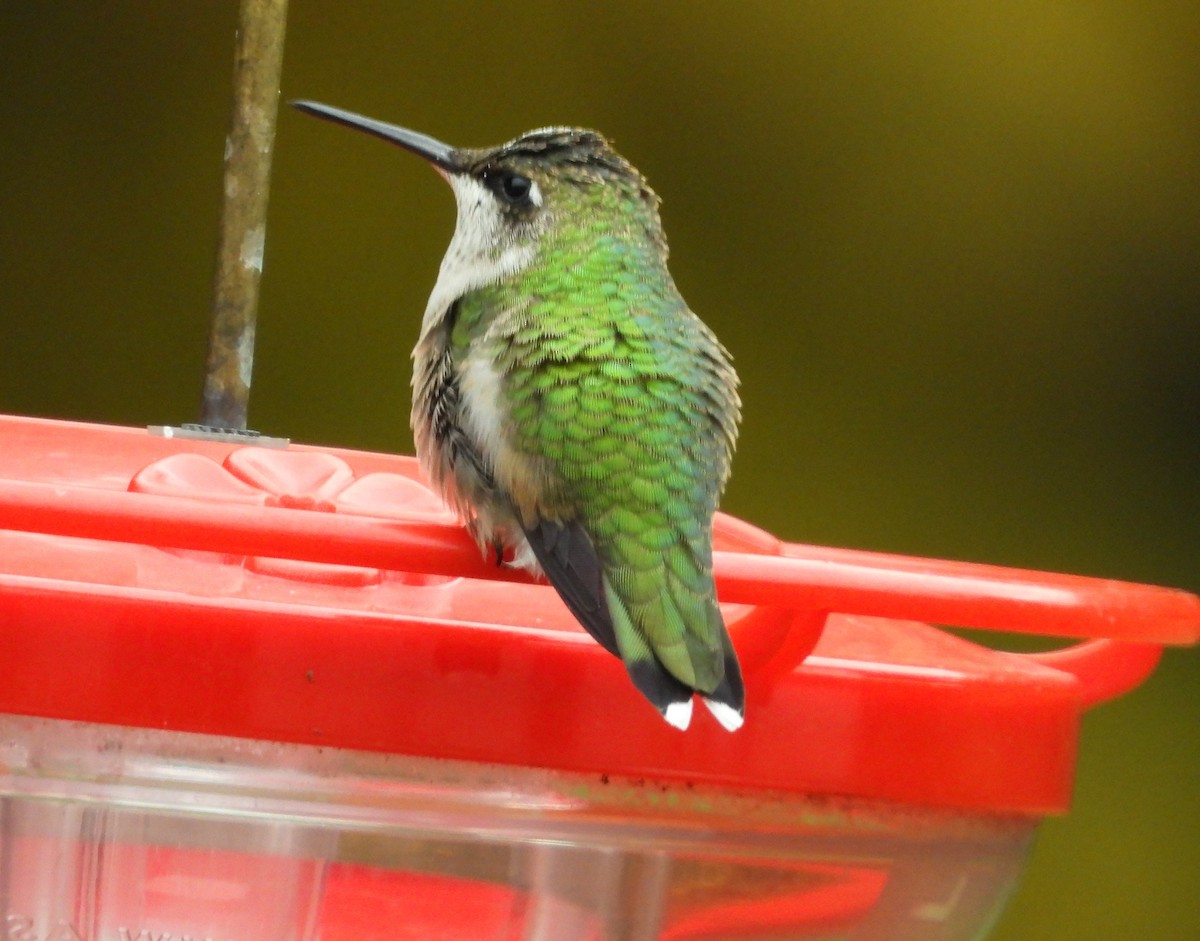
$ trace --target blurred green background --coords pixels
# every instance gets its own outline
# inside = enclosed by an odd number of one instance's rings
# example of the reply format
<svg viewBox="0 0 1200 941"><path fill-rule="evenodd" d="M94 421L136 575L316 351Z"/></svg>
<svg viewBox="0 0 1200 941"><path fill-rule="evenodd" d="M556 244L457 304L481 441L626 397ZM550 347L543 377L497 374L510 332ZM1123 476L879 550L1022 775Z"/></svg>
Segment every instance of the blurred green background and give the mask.
<svg viewBox="0 0 1200 941"><path fill-rule="evenodd" d="M533 126L566 122L602 128L662 194L674 274L686 297L732 349L742 376L746 420L725 508L789 539L1084 573L1200 589L1200 7L1193 2L948 4L800 3L417 4L292 0L283 96L320 99L469 145L497 143ZM133 424L196 419L216 229L236 4L130 1L0 6L0 411ZM450 193L420 162L369 139L284 110L279 127L251 419L254 428L304 441L408 452L408 352L454 218ZM1045 826L1022 885L995 939L1200 938L1200 653L1174 651L1147 687L1085 721L1075 809Z"/></svg>

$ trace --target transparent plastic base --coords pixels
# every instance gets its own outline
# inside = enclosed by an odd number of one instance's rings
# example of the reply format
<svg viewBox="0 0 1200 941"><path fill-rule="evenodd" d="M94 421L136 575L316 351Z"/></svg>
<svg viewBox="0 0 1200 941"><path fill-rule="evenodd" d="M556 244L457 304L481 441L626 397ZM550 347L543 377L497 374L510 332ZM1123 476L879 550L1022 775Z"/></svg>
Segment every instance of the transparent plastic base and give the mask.
<svg viewBox="0 0 1200 941"><path fill-rule="evenodd" d="M779 794L748 794L689 784L414 758L0 715L0 904L9 941L283 941L287 939L422 941L648 941L652 939L889 939L955 941L981 937L995 919L1023 865L1037 819L962 815Z"/></svg>

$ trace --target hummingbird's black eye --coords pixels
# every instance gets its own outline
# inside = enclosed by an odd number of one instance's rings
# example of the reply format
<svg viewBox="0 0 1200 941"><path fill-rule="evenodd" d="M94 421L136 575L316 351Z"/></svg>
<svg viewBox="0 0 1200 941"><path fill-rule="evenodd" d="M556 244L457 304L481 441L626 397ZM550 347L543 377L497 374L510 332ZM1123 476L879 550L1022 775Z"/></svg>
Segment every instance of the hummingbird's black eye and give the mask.
<svg viewBox="0 0 1200 941"><path fill-rule="evenodd" d="M517 204L529 199L533 186L532 181L527 177L511 171L502 171L494 173L486 173L485 180L490 189L507 202L511 204Z"/></svg>
<svg viewBox="0 0 1200 941"><path fill-rule="evenodd" d="M529 178L513 173L506 173L501 176L500 182L501 190L505 198L512 202L517 202L527 197L531 188L531 182Z"/></svg>

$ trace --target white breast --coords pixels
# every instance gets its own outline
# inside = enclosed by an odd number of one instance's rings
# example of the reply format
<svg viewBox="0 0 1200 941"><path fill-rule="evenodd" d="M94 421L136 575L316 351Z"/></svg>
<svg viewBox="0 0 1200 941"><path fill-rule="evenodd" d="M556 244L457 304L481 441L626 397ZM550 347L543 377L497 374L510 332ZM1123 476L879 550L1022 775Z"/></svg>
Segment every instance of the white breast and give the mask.
<svg viewBox="0 0 1200 941"><path fill-rule="evenodd" d="M448 178L456 196L457 206L456 228L440 267L439 276L428 302L422 323L422 336L443 318L452 303L471 290L494 283L524 268L532 260L538 232L530 226L515 231L501 211L493 194L478 179L466 174L449 174Z"/></svg>

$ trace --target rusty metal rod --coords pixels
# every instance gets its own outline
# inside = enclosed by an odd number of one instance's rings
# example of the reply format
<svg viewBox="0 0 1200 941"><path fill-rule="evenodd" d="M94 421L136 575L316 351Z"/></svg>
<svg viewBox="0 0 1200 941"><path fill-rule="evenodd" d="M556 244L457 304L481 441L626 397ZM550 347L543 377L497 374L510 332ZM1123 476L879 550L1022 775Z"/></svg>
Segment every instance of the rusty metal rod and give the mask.
<svg viewBox="0 0 1200 941"><path fill-rule="evenodd" d="M241 0L233 77L233 104L230 129L225 145L224 196L202 409L202 423L220 428L245 429L252 372L259 282L262 270L271 160L275 131L288 0Z"/></svg>

